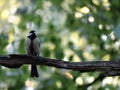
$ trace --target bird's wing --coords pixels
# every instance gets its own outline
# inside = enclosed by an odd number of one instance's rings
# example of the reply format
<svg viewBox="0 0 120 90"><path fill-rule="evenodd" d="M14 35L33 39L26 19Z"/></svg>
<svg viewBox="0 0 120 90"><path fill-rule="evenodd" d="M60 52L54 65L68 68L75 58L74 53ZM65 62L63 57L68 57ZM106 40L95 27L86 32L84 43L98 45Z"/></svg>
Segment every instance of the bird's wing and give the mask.
<svg viewBox="0 0 120 90"><path fill-rule="evenodd" d="M39 39L37 38L36 37L33 41L33 46L36 54L39 55L40 43Z"/></svg>
<svg viewBox="0 0 120 90"><path fill-rule="evenodd" d="M27 54L30 54L30 49L29 51L31 42L32 41L28 38L26 38L25 41L25 49Z"/></svg>

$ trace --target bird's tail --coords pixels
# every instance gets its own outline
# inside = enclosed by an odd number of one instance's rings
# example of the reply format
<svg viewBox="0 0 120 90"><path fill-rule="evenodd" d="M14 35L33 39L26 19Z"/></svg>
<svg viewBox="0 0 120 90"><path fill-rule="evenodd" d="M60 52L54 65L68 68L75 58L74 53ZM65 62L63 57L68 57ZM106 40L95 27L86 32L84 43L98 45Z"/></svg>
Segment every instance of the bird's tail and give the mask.
<svg viewBox="0 0 120 90"><path fill-rule="evenodd" d="M37 66L35 65L31 65L31 77L39 77L38 71L37 70Z"/></svg>

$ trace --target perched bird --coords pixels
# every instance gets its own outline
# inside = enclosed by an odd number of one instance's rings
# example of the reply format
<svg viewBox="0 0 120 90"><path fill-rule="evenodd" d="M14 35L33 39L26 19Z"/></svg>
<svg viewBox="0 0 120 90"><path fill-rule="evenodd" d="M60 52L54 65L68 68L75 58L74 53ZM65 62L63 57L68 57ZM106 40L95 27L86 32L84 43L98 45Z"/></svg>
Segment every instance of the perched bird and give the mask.
<svg viewBox="0 0 120 90"><path fill-rule="evenodd" d="M30 31L28 36L27 37L25 41L25 48L28 55L37 56L39 56L39 52L40 44L39 40L36 35L34 30ZM37 66L32 64L31 67L31 75L29 76L34 77L39 77L38 71L37 70Z"/></svg>

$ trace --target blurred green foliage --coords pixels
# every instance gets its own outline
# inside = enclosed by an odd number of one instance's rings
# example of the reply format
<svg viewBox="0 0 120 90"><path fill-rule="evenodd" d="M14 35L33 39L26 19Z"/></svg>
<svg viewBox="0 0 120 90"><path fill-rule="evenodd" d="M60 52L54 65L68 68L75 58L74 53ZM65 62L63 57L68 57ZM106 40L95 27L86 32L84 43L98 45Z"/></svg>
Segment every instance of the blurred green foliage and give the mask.
<svg viewBox="0 0 120 90"><path fill-rule="evenodd" d="M30 30L36 30L37 34L40 39L41 43L40 55L46 57L60 59L73 62L91 61L96 60L110 60L119 58L120 51L119 49L120 43L119 39L120 25L120 1L118 0L1 0L0 3L0 55L5 55L15 53L21 54L25 54L24 45L24 40L26 36ZM118 77L103 77L101 73L96 72L84 73L73 71L61 69L57 69L53 67L41 66L38 67L40 76L39 78L30 78L29 76L30 72L29 67L30 66L24 65L18 69L10 69L0 66L0 90L119 90L120 84L119 86L120 78ZM89 84L93 82L96 83Z"/></svg>

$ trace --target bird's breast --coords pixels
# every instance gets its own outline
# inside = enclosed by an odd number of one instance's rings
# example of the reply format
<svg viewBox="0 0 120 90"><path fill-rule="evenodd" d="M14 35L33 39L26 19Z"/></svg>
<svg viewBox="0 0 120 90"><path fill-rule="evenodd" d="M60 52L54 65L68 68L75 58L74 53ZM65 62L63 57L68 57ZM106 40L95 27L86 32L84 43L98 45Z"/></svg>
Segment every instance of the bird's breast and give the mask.
<svg viewBox="0 0 120 90"><path fill-rule="evenodd" d="M31 43L29 47L29 49L32 56L34 53L34 49L33 42L31 39Z"/></svg>

